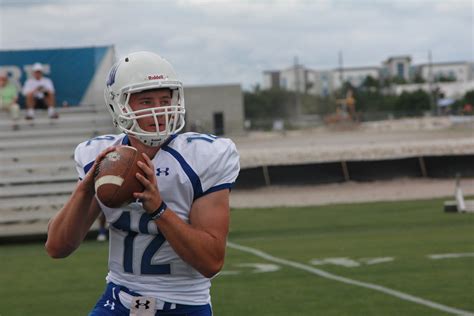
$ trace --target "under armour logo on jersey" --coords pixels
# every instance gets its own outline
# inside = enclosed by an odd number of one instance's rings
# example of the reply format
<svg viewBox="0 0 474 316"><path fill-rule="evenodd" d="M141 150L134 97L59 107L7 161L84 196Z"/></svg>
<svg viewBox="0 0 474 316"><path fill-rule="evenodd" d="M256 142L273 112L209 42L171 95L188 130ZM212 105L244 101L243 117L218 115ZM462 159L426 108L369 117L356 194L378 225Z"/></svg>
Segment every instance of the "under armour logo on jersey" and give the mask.
<svg viewBox="0 0 474 316"><path fill-rule="evenodd" d="M141 307L139 306L144 306L145 309L149 309L149 304L152 303L148 300L145 301L145 303L143 303L138 299L134 302L136 303L135 308L138 309Z"/></svg>
<svg viewBox="0 0 474 316"><path fill-rule="evenodd" d="M161 176L161 174L165 174L163 175L168 176L169 174L169 172L170 168L168 167L164 168L157 168L156 171L157 173L156 174L157 176Z"/></svg>
<svg viewBox="0 0 474 316"><path fill-rule="evenodd" d="M110 307L110 310L114 310L115 306L115 303L113 302L111 302L108 300L107 300L105 305L104 303L104 307Z"/></svg>

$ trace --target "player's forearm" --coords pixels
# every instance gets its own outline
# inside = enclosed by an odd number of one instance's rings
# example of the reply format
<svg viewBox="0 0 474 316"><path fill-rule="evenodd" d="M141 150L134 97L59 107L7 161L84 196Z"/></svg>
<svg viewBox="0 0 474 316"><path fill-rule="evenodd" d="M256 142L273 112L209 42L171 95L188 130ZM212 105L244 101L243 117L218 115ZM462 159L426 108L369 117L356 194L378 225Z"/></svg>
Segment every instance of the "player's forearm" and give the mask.
<svg viewBox="0 0 474 316"><path fill-rule="evenodd" d="M50 222L48 228L48 238L45 246L49 255L54 258L61 258L66 257L78 248L99 213L93 201L94 197L93 192L82 190L79 186L73 193L68 201L55 217Z"/></svg>
<svg viewBox="0 0 474 316"><path fill-rule="evenodd" d="M168 210L163 215L157 222L159 230L165 237L177 254L186 262L206 277L211 278L221 270L224 263L226 241L214 236L207 232L194 227L180 219L176 214Z"/></svg>

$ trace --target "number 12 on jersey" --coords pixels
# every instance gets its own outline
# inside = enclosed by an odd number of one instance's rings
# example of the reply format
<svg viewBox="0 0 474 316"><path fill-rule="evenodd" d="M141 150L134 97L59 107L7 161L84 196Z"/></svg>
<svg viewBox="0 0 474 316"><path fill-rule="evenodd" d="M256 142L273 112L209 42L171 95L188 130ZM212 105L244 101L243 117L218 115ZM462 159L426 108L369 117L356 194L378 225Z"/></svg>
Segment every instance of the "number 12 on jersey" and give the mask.
<svg viewBox="0 0 474 316"><path fill-rule="evenodd" d="M166 240L162 234L157 234L152 240L145 249L141 259L140 270L140 274L145 275L170 274L170 264L152 264L152 259ZM119 219L111 225L115 227L115 228L120 229L128 233L124 239L123 264L125 273L134 273L133 268L134 245L135 239L138 234L137 232L131 230L130 220L130 212L123 212ZM141 217L139 223L139 231L145 234L148 234L148 222L150 218L145 212Z"/></svg>

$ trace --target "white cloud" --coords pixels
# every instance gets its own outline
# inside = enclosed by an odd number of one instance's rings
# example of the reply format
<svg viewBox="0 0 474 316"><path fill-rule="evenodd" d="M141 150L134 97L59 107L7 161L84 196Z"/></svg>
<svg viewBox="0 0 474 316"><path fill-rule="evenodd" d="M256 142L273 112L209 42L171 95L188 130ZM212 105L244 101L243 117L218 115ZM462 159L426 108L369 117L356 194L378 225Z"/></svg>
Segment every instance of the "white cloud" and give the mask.
<svg viewBox="0 0 474 316"><path fill-rule="evenodd" d="M25 0L3 0L0 4L0 45L5 49L81 46L115 44L119 56L137 50L150 50L158 52L173 63L185 82L192 84L232 82L242 82L247 87L260 81L263 70L287 67L291 65L295 56L308 67L329 69L337 67L338 50L343 50L345 66L378 65L389 56L402 54L411 55L414 63L426 62L428 50L432 50L434 61L473 60L472 2L468 0L443 1L439 0L387 1L311 0L240 0L186 0L171 1L51 0L47 1Z"/></svg>

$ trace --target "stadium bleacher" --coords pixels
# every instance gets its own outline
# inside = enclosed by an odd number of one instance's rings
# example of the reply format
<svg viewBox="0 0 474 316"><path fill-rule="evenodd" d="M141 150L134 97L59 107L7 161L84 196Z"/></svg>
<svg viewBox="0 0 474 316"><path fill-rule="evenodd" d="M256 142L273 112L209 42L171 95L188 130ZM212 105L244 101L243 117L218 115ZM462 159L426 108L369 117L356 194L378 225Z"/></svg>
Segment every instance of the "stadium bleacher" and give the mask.
<svg viewBox="0 0 474 316"><path fill-rule="evenodd" d="M436 130L408 129L404 125L398 130L386 129L382 131L369 129L365 124L356 131L341 132L319 129L310 132L300 131L290 131L283 136L277 133L250 133L244 136L232 137L239 149L241 160L241 171L235 190L249 189L271 185L289 186L316 185L352 181L369 182L403 177L408 178L452 178L459 172L465 177L474 177L472 162L474 155L473 121L461 129L451 124L440 125L436 122L450 120L446 118L434 118L435 126L442 126ZM6 113L0 113L0 244L2 239L44 236L48 221L62 206L75 186L77 176L72 157L74 149L78 143L96 136L115 132L110 117L105 108L89 106L59 108L60 120L49 120L45 112L40 112L34 122L21 120L19 131L12 130L11 121Z"/></svg>
<svg viewBox="0 0 474 316"><path fill-rule="evenodd" d="M20 120L20 130L12 130L10 119L6 113L0 113L0 236L9 236L44 233L48 221L62 206L73 189L77 180L77 176L72 159L74 148L78 143L95 136L115 132L109 115L105 110L90 106L59 108L60 119L56 120L49 119L45 112L38 111L37 118L33 121Z"/></svg>

